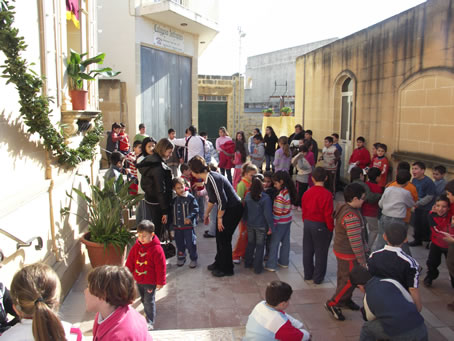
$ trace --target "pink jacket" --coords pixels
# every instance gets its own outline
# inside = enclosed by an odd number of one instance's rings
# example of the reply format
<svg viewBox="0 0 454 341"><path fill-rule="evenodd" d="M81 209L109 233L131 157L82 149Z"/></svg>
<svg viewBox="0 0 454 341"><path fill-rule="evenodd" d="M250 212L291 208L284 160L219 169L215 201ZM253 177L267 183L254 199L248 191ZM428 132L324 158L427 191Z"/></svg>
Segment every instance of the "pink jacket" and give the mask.
<svg viewBox="0 0 454 341"><path fill-rule="evenodd" d="M99 341L103 340L108 341L119 341L123 340L134 341L152 341L151 335L148 331L146 321L144 317L129 305L127 306L119 307L105 320L100 325L98 322L99 313L96 314L93 327L93 341Z"/></svg>

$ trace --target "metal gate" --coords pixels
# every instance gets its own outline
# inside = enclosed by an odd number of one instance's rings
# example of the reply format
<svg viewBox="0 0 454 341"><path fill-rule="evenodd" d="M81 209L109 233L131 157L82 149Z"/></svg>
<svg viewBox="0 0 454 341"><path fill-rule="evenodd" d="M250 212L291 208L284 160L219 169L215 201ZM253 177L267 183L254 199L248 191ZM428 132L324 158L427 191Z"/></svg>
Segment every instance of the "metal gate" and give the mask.
<svg viewBox="0 0 454 341"><path fill-rule="evenodd" d="M162 51L149 47L141 46L141 90L142 112L142 122L146 125L148 134L159 140L160 138L167 137L167 132L169 128L175 129L178 137L183 137L186 128L191 124L192 118L192 112L191 99L192 95L191 82L191 58L178 55Z"/></svg>
<svg viewBox="0 0 454 341"><path fill-rule="evenodd" d="M220 102L202 101L198 101L199 120L199 124L198 131L201 132L205 131L208 135L208 139L215 145L215 141L219 136L219 127L223 126L226 127L227 125L227 102Z"/></svg>

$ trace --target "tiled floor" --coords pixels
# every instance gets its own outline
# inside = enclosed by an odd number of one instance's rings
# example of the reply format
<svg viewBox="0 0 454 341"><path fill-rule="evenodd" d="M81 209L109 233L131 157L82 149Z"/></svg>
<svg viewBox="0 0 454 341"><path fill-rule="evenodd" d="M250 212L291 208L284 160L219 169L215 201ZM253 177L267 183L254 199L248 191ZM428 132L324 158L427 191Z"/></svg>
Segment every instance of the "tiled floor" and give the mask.
<svg viewBox="0 0 454 341"><path fill-rule="evenodd" d="M259 275L241 265L235 266L235 276L220 278L214 278L205 267L213 262L215 251L215 240L202 238L205 226L201 225L197 226L199 262L197 269L190 269L187 265L177 268L175 257L168 262L167 285L157 293L157 319L155 325L156 330L152 333L154 340L239 340L243 334L248 315L254 306L263 299L266 285L271 280L279 279L288 282L293 288L294 292L287 312L301 320L313 335L313 340L357 340L362 323L359 312L344 310L346 321L340 322L333 319L324 309L323 304L334 292L336 280L336 260L331 250L329 256L327 278L320 286L303 281L302 256L302 228L301 213L294 210L294 219L291 229L291 263L288 269L281 269L276 273L265 272ZM440 277L434 283L432 288L428 289L421 284L421 294L424 307L422 313L425 318L430 340L454 340L454 312L448 311L445 304L454 300L454 290L450 285L447 269L443 261L440 271ZM85 335L90 335L94 314L85 313L83 291L86 286L86 272L91 268L88 264L61 307L62 318L67 321L80 324ZM412 248L413 255L424 268L428 251L424 247ZM354 298L357 303L361 302L361 294L357 289L354 294ZM140 311L144 310L138 299L134 305Z"/></svg>

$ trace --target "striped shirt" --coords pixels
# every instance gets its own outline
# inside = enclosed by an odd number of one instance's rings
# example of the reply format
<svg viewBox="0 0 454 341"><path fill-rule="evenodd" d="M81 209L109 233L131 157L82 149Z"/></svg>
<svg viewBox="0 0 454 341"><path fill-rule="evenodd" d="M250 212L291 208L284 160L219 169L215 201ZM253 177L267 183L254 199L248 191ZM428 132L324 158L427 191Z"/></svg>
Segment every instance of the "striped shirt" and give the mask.
<svg viewBox="0 0 454 341"><path fill-rule="evenodd" d="M275 224L286 224L292 221L292 217L291 202L289 191L285 188L279 192L274 201L273 206L273 215Z"/></svg>
<svg viewBox="0 0 454 341"><path fill-rule="evenodd" d="M131 175L137 178L136 158L136 156L134 152L131 152L126 155L126 159L128 162Z"/></svg>

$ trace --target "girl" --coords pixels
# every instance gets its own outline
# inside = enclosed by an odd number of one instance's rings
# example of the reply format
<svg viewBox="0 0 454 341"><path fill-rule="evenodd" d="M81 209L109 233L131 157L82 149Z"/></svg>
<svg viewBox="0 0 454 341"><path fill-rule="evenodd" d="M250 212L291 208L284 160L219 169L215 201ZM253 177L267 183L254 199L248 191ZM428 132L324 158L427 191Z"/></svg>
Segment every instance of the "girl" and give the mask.
<svg viewBox="0 0 454 341"><path fill-rule="evenodd" d="M221 174L225 176L227 172L227 178L231 184L232 182L232 176L231 171L232 165L233 155L229 155L229 151L222 147L226 142L230 142L229 145L234 143L233 142L228 132L225 127L219 127L219 138L216 139L216 149L219 154L219 167L221 171Z"/></svg>
<svg viewBox="0 0 454 341"><path fill-rule="evenodd" d="M273 171L278 171L283 170L288 172L290 168L291 162L291 157L290 148L288 142L288 138L285 136L281 136L278 141L279 148L275 153L275 155L273 165Z"/></svg>
<svg viewBox="0 0 454 341"><path fill-rule="evenodd" d="M250 162L246 162L242 168L242 180L238 183L236 192L243 203L245 197L248 192L251 185L253 176L258 172L257 167ZM247 232L247 227L244 221L242 219L239 226L239 233L237 241L234 249L232 255L233 263L238 264L240 263L240 258L244 257L248 241Z"/></svg>
<svg viewBox="0 0 454 341"><path fill-rule="evenodd" d="M19 315L21 322L12 327L2 334L3 339L8 340L34 340L38 341L57 340L82 340L82 334L79 328L72 327L70 323L66 322L60 321L57 314L61 292L61 286L59 278L53 269L47 265L42 263L36 263L24 267L15 274L12 281L10 291L15 310Z"/></svg>
<svg viewBox="0 0 454 341"><path fill-rule="evenodd" d="M245 257L245 266L246 268L254 266L254 272L258 274L263 271L263 263L265 242L267 231L271 229L274 225L272 211L272 203L271 199L264 191L263 183L259 177L255 176L250 187L250 191L245 198L245 205L243 215L243 219L247 225L248 242Z"/></svg>
<svg viewBox="0 0 454 341"><path fill-rule="evenodd" d="M235 154L233 164L234 162L235 167L234 171L233 184L234 189L236 190L237 186L241 179L241 170L243 165L246 161L247 154L246 151L244 143L240 140L237 139L235 142Z"/></svg>
<svg viewBox="0 0 454 341"><path fill-rule="evenodd" d="M246 140L245 135L243 131L240 131L236 133L236 137L235 141L243 141L241 142L245 145L244 146L246 152L246 155L249 155L248 150L248 144Z"/></svg>
<svg viewBox="0 0 454 341"><path fill-rule="evenodd" d="M308 161L312 168L312 171L315 167L315 163L316 165L314 154L312 150L312 143L308 142L303 144L308 148L308 151L305 157L307 161ZM309 173L308 186L309 188L313 186L314 184L311 176Z"/></svg>
<svg viewBox="0 0 454 341"><path fill-rule="evenodd" d="M451 276L454 276L454 235L447 235L444 239L448 244L448 251L446 261L447 267ZM454 180L452 180L447 183L445 188L446 194L450 202L450 215L454 217ZM454 301L448 303L447 306L449 310L454 311ZM454 223L454 218L452 218L451 223L451 230Z"/></svg>
<svg viewBox="0 0 454 341"><path fill-rule="evenodd" d="M278 143L278 139L275 133L273 128L271 126L267 126L265 132L264 140L265 148L266 172L267 171L268 171L272 168L273 173L275 170L274 161L276 149L276 143Z"/></svg>
<svg viewBox="0 0 454 341"><path fill-rule="evenodd" d="M296 200L296 190L288 172L282 171L278 171L273 176L273 182L275 187L279 192L274 201L273 206L274 227L272 231L269 258L264 269L275 272L277 265L287 269L289 264L290 240L290 227L292 220L292 205ZM281 244L280 250L278 249Z"/></svg>
<svg viewBox="0 0 454 341"><path fill-rule="evenodd" d="M306 157L308 150L307 146L303 145L299 148L300 152L292 159L292 164L296 172L296 178L297 192L298 190L296 205L298 208L298 210L301 210L301 199L308 187L309 176L310 177L312 173L312 167L307 160Z"/></svg>
<svg viewBox="0 0 454 341"><path fill-rule="evenodd" d="M253 141L253 137L256 135L260 135L261 137L261 132L259 128L254 128L252 134L249 138L248 141L248 154L252 154L255 146Z"/></svg>

